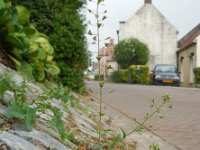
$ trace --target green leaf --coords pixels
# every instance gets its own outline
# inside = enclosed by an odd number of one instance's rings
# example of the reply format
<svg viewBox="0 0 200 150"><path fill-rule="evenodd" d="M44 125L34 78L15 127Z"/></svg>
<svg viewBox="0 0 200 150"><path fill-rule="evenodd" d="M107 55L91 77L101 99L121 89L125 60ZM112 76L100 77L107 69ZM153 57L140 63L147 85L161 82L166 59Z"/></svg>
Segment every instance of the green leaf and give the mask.
<svg viewBox="0 0 200 150"><path fill-rule="evenodd" d="M98 23L97 27L98 26L99 29L102 25L101 23Z"/></svg>
<svg viewBox="0 0 200 150"><path fill-rule="evenodd" d="M111 37L107 37L105 40L111 39Z"/></svg>
<svg viewBox="0 0 200 150"><path fill-rule="evenodd" d="M88 32L88 35L93 35L93 34L90 29Z"/></svg>
<svg viewBox="0 0 200 150"><path fill-rule="evenodd" d="M160 150L160 148L158 144L152 144L149 146L150 150Z"/></svg>
<svg viewBox="0 0 200 150"><path fill-rule="evenodd" d="M27 61L22 61L21 64L22 65L17 67L17 71L21 72L21 73L31 79L34 79L33 74L33 69L32 65L26 62Z"/></svg>
<svg viewBox="0 0 200 150"><path fill-rule="evenodd" d="M113 69L111 65L110 65L106 68L109 69Z"/></svg>
<svg viewBox="0 0 200 150"><path fill-rule="evenodd" d="M102 19L103 20L107 19L106 15L105 17L104 15Z"/></svg>
<svg viewBox="0 0 200 150"><path fill-rule="evenodd" d="M9 34L7 35L5 40L10 43L13 47L23 48L23 44L20 39L13 34Z"/></svg>
<svg viewBox="0 0 200 150"><path fill-rule="evenodd" d="M171 103L168 107L168 108L172 109L173 107Z"/></svg>
<svg viewBox="0 0 200 150"><path fill-rule="evenodd" d="M127 138L126 137L126 132L121 128L123 139Z"/></svg>
<svg viewBox="0 0 200 150"><path fill-rule="evenodd" d="M6 26L4 25L8 22L9 18L9 15L10 13L8 8L1 8L0 11L0 26L3 26L1 25Z"/></svg>
<svg viewBox="0 0 200 150"><path fill-rule="evenodd" d="M11 32L15 32L15 25L13 23L9 22L6 24L7 31L10 33Z"/></svg>
<svg viewBox="0 0 200 150"><path fill-rule="evenodd" d="M38 50L39 46L37 43L31 42L30 44L30 48L29 48L27 53L29 54L32 53L36 52Z"/></svg>
<svg viewBox="0 0 200 150"><path fill-rule="evenodd" d="M58 75L60 72L60 70L56 65L52 64L46 64L45 67L45 71L49 73L50 74L54 75Z"/></svg>
<svg viewBox="0 0 200 150"><path fill-rule="evenodd" d="M54 115L51 120L50 122L50 126L56 131L60 134L61 138L64 139L67 137L67 133L66 133L62 119L63 114L62 113L58 108L54 107L52 107L51 110L53 111Z"/></svg>
<svg viewBox="0 0 200 150"><path fill-rule="evenodd" d="M16 100L10 100L8 104L8 107L9 111L7 115L7 117L11 118L16 117L14 118L24 119L24 111L22 105L23 105L20 101Z"/></svg>
<svg viewBox="0 0 200 150"><path fill-rule="evenodd" d="M109 150L113 150L118 144L122 142L123 138L124 137L120 134L118 134L113 140L109 142Z"/></svg>
<svg viewBox="0 0 200 150"><path fill-rule="evenodd" d="M94 98L90 98L91 101L95 101L95 99Z"/></svg>
<svg viewBox="0 0 200 150"><path fill-rule="evenodd" d="M32 26L30 27L24 27L23 30L26 34L26 35L30 36L37 33L37 30Z"/></svg>
<svg viewBox="0 0 200 150"><path fill-rule="evenodd" d="M53 56L47 56L46 61L48 62L52 62L53 60Z"/></svg>
<svg viewBox="0 0 200 150"><path fill-rule="evenodd" d="M26 8L22 6L16 6L18 13L19 17L18 18L18 22L22 24L24 24L28 22L29 22L30 18L30 11Z"/></svg>
<svg viewBox="0 0 200 150"><path fill-rule="evenodd" d="M101 60L101 56L98 56L96 57L99 62Z"/></svg>
<svg viewBox="0 0 200 150"><path fill-rule="evenodd" d="M113 91L115 90L111 90L111 91L108 92L110 93L115 92Z"/></svg>
<svg viewBox="0 0 200 150"><path fill-rule="evenodd" d="M2 8L6 6L4 2L4 0L0 0L0 8Z"/></svg>
<svg viewBox="0 0 200 150"><path fill-rule="evenodd" d="M45 77L44 64L42 63L36 63L34 67L35 67L34 70L34 76L37 81L44 81Z"/></svg>
<svg viewBox="0 0 200 150"><path fill-rule="evenodd" d="M99 4L104 1L102 0L98 0L97 4Z"/></svg>
<svg viewBox="0 0 200 150"><path fill-rule="evenodd" d="M23 60L21 52L18 48L14 48L11 52L15 58L21 62Z"/></svg>
<svg viewBox="0 0 200 150"><path fill-rule="evenodd" d="M104 116L105 114L106 113L99 112L100 117L101 116Z"/></svg>
<svg viewBox="0 0 200 150"><path fill-rule="evenodd" d="M33 127L34 122L36 117L36 109L32 108L31 109L29 105L28 107L27 105L26 110L25 119L24 117L25 121L26 129L29 131L31 131Z"/></svg>
<svg viewBox="0 0 200 150"><path fill-rule="evenodd" d="M136 128L136 130L135 131L140 133L144 130L144 126L140 125Z"/></svg>
<svg viewBox="0 0 200 150"><path fill-rule="evenodd" d="M16 59L10 55L7 56L18 66L21 66L21 62Z"/></svg>
<svg viewBox="0 0 200 150"><path fill-rule="evenodd" d="M93 10L87 9L90 14L92 11Z"/></svg>
<svg viewBox="0 0 200 150"><path fill-rule="evenodd" d="M96 41L97 39L96 35L95 37L94 35L93 40Z"/></svg>
<svg viewBox="0 0 200 150"><path fill-rule="evenodd" d="M24 102L21 100L17 98L16 100L10 100L8 104L9 113L8 111L7 117L12 118L16 118L24 120L25 122L26 129L30 131L32 129L33 125L36 115L36 109L30 107L30 104L28 102Z"/></svg>
<svg viewBox="0 0 200 150"><path fill-rule="evenodd" d="M104 81L100 82L99 81L99 86L102 88L104 85Z"/></svg>
<svg viewBox="0 0 200 150"><path fill-rule="evenodd" d="M0 86L1 84L0 89L0 100L1 100L3 96L6 91L11 89L10 82L10 75L6 73L2 74L1 72L0 74Z"/></svg>
<svg viewBox="0 0 200 150"><path fill-rule="evenodd" d="M3 25L4 26L8 23L16 24L17 23L18 15L17 11L15 7L4 7L0 9L0 25Z"/></svg>
<svg viewBox="0 0 200 150"><path fill-rule="evenodd" d="M23 48L21 49L24 49L24 52L27 51L30 46L30 41L28 37L24 34L21 34L16 37L23 43Z"/></svg>

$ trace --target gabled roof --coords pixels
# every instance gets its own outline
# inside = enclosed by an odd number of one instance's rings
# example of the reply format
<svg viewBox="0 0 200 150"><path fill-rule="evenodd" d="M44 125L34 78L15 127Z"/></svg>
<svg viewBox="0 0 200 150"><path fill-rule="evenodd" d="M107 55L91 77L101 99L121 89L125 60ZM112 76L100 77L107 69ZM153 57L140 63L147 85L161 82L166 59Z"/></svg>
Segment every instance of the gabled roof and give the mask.
<svg viewBox="0 0 200 150"><path fill-rule="evenodd" d="M199 35L200 35L200 22L198 25L189 32L182 38L178 41L178 46L180 50L181 50L189 46L194 43L195 38Z"/></svg>
<svg viewBox="0 0 200 150"><path fill-rule="evenodd" d="M136 19L134 18L142 18L140 17L145 16L144 20L145 19L147 20L150 19L146 17L150 16L154 18L157 18L158 21L162 23L165 22L163 23L167 23L175 29L176 29L176 28L157 8L153 5L151 1L150 2L147 0L147 3L145 0L145 2L131 17L125 22L126 21L121 21L120 24L126 24L124 25L128 24L134 20ZM155 24L157 23L156 21ZM177 32L178 34L178 31Z"/></svg>

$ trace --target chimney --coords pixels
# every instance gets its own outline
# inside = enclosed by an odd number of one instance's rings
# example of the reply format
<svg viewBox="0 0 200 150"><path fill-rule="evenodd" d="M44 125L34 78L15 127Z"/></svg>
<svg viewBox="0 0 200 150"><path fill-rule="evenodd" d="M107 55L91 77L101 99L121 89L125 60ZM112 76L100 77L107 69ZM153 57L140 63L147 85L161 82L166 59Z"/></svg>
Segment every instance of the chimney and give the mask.
<svg viewBox="0 0 200 150"><path fill-rule="evenodd" d="M144 0L144 3L147 4L152 4L152 0Z"/></svg>

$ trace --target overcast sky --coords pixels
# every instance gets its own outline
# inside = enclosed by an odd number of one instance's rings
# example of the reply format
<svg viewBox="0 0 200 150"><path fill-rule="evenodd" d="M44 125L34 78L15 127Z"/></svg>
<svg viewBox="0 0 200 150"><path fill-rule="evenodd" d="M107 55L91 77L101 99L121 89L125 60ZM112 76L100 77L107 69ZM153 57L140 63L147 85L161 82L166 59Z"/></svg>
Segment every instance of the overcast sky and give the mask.
<svg viewBox="0 0 200 150"><path fill-rule="evenodd" d="M168 19L170 23L174 25L179 32L178 38L180 39L183 36L198 24L200 23L200 0L152 0L153 5ZM104 22L104 26L101 31L101 35L100 35L102 38L109 37L113 38L116 44L117 42L117 36L116 32L119 28L119 21L127 21L137 10L141 8L144 3L144 0L105 0L104 4L105 5L101 7L101 9L105 9L108 11L107 15L108 19ZM97 51L95 46L91 46L90 41L89 43L89 50L93 52ZM92 22L94 21L94 17L92 15L88 14L87 14L86 18ZM90 3L87 7L91 9L95 9L94 5ZM92 29L91 25L88 28ZM103 46L103 43L100 45Z"/></svg>

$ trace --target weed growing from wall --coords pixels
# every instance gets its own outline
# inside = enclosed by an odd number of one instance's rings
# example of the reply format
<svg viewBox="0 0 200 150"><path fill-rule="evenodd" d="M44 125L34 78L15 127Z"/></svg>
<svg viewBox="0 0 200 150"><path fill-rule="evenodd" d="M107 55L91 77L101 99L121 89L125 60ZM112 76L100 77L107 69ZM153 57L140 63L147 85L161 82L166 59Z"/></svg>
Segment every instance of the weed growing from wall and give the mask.
<svg viewBox="0 0 200 150"><path fill-rule="evenodd" d="M56 106L52 105L51 100L57 98L59 98L56 100L60 100L63 105L66 105L71 100L72 96L73 95L70 95L68 90L63 87L64 86L57 87L57 91L54 88L46 90L42 93L34 92L32 91L31 87L27 86L27 82L23 81L24 82L16 83L13 79L13 74L11 73L3 73L5 74L0 74L0 100L2 100L5 94L5 93L9 91L13 93L13 97L12 95L9 100L7 105L9 110L6 116L9 119L21 120L24 121L25 126L28 131L31 131L35 123L36 117L36 113L47 114L48 116L50 111L52 115L48 121L47 122L51 128L57 132L62 140L71 138L72 137L71 133L66 132L64 125L64 123L62 119L63 115L62 111ZM52 94L56 94L54 98Z"/></svg>
<svg viewBox="0 0 200 150"><path fill-rule="evenodd" d="M100 30L102 26L102 22L107 18L105 14L106 14L107 10L100 11L100 6L103 4L104 0L88 0L91 2L95 4L96 6L96 10L94 10L88 9L89 13L93 14L95 17L96 21L95 28L96 26L96 31L94 32L90 30L89 30L88 34L92 37L93 42L92 43L97 45L98 57L97 55L98 65L98 70L99 94L99 111L98 132L99 136L98 147L99 150L106 149L112 150L120 146L122 148L124 147L121 145L123 140L130 135L135 132L139 132L143 131L144 127L144 124L155 115L158 114L160 115L160 118L164 118L161 114L161 110L166 106L170 108L172 107L170 103L170 96L168 95L163 95L161 103L156 103L156 100L152 100L151 104L152 112L146 114L144 120L128 133L126 133L122 128L120 133L115 136L112 140L108 141L104 141L103 136L103 135L107 133L108 132L104 130L102 126L103 122L102 123L102 118L105 114L102 106L103 104L103 93L102 93L105 81L101 78L100 65L100 60L104 56L100 55L100 41L105 41L110 38L109 37L105 39L102 40L100 36ZM159 147L156 145L152 145L150 148L154 150Z"/></svg>
<svg viewBox="0 0 200 150"><path fill-rule="evenodd" d="M98 125L99 141L98 145L99 149L102 149L103 145L102 140L102 132L103 134L102 127L102 117L104 116L103 109L102 104L103 106L103 94L102 92L104 84L104 78L103 81L101 77L100 66L100 62L102 57L105 57L100 55L100 41L102 41L104 42L109 39L109 37L105 39L102 40L100 36L100 30L102 26L103 21L107 18L105 14L107 13L107 10L102 11L101 13L100 8L100 7L104 1L105 0L93 0L95 1L89 0L89 1L94 3L96 6L96 10L94 10L88 9L89 13L90 13L94 15L96 19L96 23L95 25L96 29L96 33L93 33L90 29L88 33L91 37L92 35L93 44L95 44L97 45L98 57L97 55L98 67L98 72L99 90L99 98L100 102L99 109L99 121Z"/></svg>

